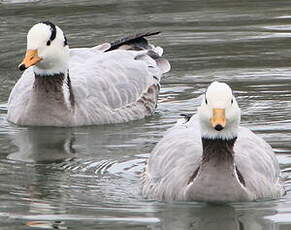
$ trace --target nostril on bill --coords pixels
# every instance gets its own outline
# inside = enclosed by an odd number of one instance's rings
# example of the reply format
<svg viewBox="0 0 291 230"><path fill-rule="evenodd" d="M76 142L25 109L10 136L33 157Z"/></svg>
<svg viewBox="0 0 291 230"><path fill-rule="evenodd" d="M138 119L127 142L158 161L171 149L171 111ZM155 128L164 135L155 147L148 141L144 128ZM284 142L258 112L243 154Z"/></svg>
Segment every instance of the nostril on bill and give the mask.
<svg viewBox="0 0 291 230"><path fill-rule="evenodd" d="M222 125L218 124L214 127L215 130L220 131L224 128Z"/></svg>

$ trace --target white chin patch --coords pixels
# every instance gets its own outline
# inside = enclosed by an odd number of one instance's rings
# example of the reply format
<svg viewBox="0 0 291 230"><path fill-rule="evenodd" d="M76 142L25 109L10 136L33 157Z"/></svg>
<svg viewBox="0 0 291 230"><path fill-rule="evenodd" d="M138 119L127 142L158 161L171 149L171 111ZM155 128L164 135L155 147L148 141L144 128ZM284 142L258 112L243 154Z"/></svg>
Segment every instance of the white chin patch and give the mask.
<svg viewBox="0 0 291 230"><path fill-rule="evenodd" d="M57 67L45 69L37 67L39 66L34 66L34 70L33 68L35 74L42 76L52 75L56 74L63 73L65 74L66 72L66 68L62 67Z"/></svg>
<svg viewBox="0 0 291 230"><path fill-rule="evenodd" d="M213 139L231 139L235 137L237 137L238 127L226 127L220 131L215 130L214 128L207 125L207 126L200 123L201 129L201 133L202 137Z"/></svg>

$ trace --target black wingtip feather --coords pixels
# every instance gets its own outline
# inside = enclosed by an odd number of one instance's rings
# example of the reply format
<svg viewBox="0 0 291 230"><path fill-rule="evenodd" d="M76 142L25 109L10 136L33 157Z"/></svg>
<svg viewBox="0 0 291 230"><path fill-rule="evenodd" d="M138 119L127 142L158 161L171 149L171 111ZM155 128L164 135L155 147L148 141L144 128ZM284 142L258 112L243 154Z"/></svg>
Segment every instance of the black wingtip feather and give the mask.
<svg viewBox="0 0 291 230"><path fill-rule="evenodd" d="M181 117L182 115L187 123L190 119L191 119L194 114L180 114Z"/></svg>
<svg viewBox="0 0 291 230"><path fill-rule="evenodd" d="M111 44L111 48L106 51L110 51L118 48L123 45L131 45L136 49L147 49L148 47L148 43L145 37L147 37L159 34L161 32L159 31L155 31L151 32L144 32L133 35L128 36L112 42L109 44Z"/></svg>

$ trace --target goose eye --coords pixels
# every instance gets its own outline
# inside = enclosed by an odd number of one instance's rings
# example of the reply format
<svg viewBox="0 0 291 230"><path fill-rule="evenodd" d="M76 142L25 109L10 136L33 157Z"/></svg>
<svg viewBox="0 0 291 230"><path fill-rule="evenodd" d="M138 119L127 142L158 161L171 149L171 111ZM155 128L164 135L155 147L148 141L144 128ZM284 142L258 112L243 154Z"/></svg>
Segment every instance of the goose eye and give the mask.
<svg viewBox="0 0 291 230"><path fill-rule="evenodd" d="M233 99L231 99L231 104L233 104Z"/></svg>
<svg viewBox="0 0 291 230"><path fill-rule="evenodd" d="M208 102L205 96L205 104L208 104Z"/></svg>
<svg viewBox="0 0 291 230"><path fill-rule="evenodd" d="M47 42L47 46L50 46L51 42L50 40L48 41Z"/></svg>

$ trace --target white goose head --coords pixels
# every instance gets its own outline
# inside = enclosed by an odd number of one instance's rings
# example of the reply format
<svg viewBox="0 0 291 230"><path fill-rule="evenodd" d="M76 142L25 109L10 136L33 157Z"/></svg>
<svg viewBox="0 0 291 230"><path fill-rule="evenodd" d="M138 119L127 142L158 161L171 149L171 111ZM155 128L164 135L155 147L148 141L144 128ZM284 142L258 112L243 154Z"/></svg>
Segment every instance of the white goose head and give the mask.
<svg viewBox="0 0 291 230"><path fill-rule="evenodd" d="M19 66L19 69L22 71L26 69L31 66L33 66L35 74L41 76L48 76L57 74L62 73L66 73L68 66L69 53L69 49L65 35L61 29L50 22L42 22L33 26L29 31L27 35L27 50L25 56L23 60Z"/></svg>
<svg viewBox="0 0 291 230"><path fill-rule="evenodd" d="M231 139L237 137L238 128L240 121L240 109L233 94L231 88L227 84L218 82L213 82L208 88L205 94L201 105L198 109L198 113L200 124L201 130L201 134L203 138L216 139Z"/></svg>

